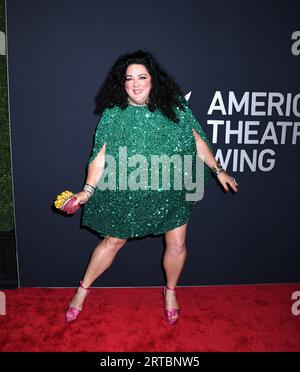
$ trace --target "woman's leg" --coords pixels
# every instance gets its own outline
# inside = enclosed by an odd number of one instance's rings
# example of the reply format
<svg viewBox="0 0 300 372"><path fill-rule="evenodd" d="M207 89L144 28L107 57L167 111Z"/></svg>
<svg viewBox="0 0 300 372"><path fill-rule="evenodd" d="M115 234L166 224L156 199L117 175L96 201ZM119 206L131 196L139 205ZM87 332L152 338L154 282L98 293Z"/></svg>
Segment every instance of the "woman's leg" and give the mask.
<svg viewBox="0 0 300 372"><path fill-rule="evenodd" d="M166 274L167 283L166 284L169 288L174 289L176 286L184 265L186 257L186 247L185 240L186 238L187 224L178 227L165 233L166 248L163 260L163 264ZM179 307L176 300L176 295L175 291L165 290L165 308L169 308L178 309Z"/></svg>
<svg viewBox="0 0 300 372"><path fill-rule="evenodd" d="M95 280L111 265L116 255L121 247L126 243L127 239L121 239L109 237L106 237L97 245L92 255L83 279L82 282L82 287L86 288L90 287ZM85 298L87 293L85 289L78 287L77 291L70 305L81 309Z"/></svg>

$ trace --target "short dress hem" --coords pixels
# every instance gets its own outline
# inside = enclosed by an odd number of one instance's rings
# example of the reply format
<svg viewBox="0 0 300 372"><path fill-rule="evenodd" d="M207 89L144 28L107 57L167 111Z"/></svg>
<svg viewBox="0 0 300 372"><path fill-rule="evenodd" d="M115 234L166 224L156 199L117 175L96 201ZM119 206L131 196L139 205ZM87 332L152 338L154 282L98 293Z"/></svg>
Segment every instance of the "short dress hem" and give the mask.
<svg viewBox="0 0 300 372"><path fill-rule="evenodd" d="M141 238L154 236L158 236L170 231L178 227L185 225L189 220L189 218L184 221L185 222L179 221L174 225L174 224L168 228L164 228L163 230L159 231L151 232L144 234L133 235L127 236L129 235L123 236L113 236L113 235L103 231L99 231L98 229L94 228L91 226L82 224L82 226L85 226L91 229L95 232L102 237L109 237L119 239L128 239Z"/></svg>

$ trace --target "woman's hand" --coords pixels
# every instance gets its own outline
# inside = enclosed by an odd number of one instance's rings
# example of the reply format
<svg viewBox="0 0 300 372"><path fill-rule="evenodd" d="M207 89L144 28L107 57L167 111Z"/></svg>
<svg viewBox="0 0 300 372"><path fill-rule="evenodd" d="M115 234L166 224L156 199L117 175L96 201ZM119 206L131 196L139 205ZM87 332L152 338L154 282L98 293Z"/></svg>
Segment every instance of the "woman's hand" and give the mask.
<svg viewBox="0 0 300 372"><path fill-rule="evenodd" d="M219 174L217 177L219 181L222 185L226 192L230 191L227 185L227 184L236 192L238 191L237 187L238 185L233 177L232 177L224 171L220 173Z"/></svg>
<svg viewBox="0 0 300 372"><path fill-rule="evenodd" d="M78 206L77 205L86 203L89 199L89 193L85 191L82 191L73 195L76 199L75 203L74 201L74 206Z"/></svg>

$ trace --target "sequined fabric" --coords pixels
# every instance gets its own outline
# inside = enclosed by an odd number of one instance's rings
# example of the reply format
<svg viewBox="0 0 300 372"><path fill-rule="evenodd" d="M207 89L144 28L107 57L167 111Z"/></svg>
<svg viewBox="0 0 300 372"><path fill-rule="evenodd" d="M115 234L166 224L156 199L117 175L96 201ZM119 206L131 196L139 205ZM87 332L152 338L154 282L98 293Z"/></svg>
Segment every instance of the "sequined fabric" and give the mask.
<svg viewBox="0 0 300 372"><path fill-rule="evenodd" d="M212 150L211 145L201 126L188 107L183 111L175 109L180 122L176 123L167 118L159 109L152 113L147 106L136 106L130 105L123 110L116 106L104 111L95 131L94 146L88 163L88 167L106 142L106 155L112 155L116 161L116 182L115 189L101 190L97 187L94 194L84 206L82 218L82 225L87 226L102 236L109 236L119 238L130 238L161 234L184 224L188 221L193 206L196 201L187 201L185 197L187 192L183 185L182 190L174 189L173 175L175 168L170 167L169 190L162 189L161 176L161 168L159 172L159 187L153 191L151 187L151 155L166 155L171 156L177 154L181 156L186 155L191 155L195 158L197 153L195 140L192 131L193 127ZM141 155L148 161L148 187L135 190L122 188L119 181L126 178L119 168L122 158L120 159L120 147L126 151L127 159L134 155ZM134 171L139 167L140 163L130 168L127 160L126 166L128 170L127 177L134 177ZM204 186L207 182L211 172L205 164L203 176ZM192 174L194 181L196 175L195 161L193 163ZM103 174L100 179L108 177Z"/></svg>

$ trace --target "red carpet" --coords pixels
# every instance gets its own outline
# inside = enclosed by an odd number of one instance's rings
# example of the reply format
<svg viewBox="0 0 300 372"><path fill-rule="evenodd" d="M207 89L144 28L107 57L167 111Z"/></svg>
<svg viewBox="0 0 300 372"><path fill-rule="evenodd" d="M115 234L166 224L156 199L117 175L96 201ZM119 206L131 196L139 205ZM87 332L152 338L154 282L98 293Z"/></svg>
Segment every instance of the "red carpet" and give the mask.
<svg viewBox="0 0 300 372"><path fill-rule="evenodd" d="M93 288L85 303L85 307L78 320L70 326L64 325L64 311L74 292L73 288L63 289L22 288L15 290L5 290L6 298L6 315L0 316L0 351L69 351L128 352L135 351L158 352L243 351L300 351L300 316L292 315L291 308L293 302L291 298L292 292L300 290L300 284L283 284L277 285L223 286L199 287L182 287L177 289L177 297L182 309L182 315L177 325L173 327L165 323L162 308L161 288Z"/></svg>

